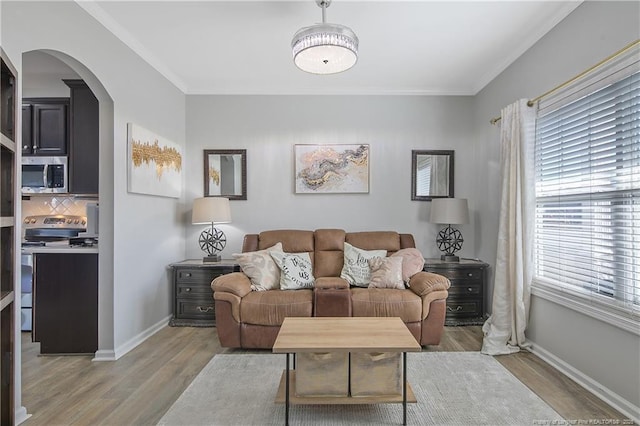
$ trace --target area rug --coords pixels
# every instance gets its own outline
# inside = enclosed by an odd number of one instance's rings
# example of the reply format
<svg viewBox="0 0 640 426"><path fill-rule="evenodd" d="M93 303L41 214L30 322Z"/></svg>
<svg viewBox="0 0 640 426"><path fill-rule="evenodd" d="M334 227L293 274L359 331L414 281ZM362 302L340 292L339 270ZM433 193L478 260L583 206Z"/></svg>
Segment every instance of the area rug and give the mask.
<svg viewBox="0 0 640 426"><path fill-rule="evenodd" d="M563 418L492 357L475 352L424 352L408 354L408 378L418 402L407 407L407 425L509 425L554 424L553 420L559 421ZM284 424L285 406L273 403L285 362L285 355L263 354L240 354L236 355L215 355L163 417L158 424L168 426L205 425L238 426ZM402 424L402 404L379 404L375 405L330 405L324 406L292 405L290 411L290 424L295 425L368 425Z"/></svg>

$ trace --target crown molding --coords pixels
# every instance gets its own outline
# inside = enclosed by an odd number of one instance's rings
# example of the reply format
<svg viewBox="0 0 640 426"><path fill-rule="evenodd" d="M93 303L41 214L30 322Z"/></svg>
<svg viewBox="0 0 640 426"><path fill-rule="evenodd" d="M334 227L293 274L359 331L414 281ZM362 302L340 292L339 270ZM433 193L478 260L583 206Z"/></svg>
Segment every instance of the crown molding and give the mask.
<svg viewBox="0 0 640 426"><path fill-rule="evenodd" d="M96 3L95 0L75 0L76 4L84 10L111 33L156 70L175 86L184 93L188 92L186 83L173 72L160 60L152 53L137 39L117 22Z"/></svg>

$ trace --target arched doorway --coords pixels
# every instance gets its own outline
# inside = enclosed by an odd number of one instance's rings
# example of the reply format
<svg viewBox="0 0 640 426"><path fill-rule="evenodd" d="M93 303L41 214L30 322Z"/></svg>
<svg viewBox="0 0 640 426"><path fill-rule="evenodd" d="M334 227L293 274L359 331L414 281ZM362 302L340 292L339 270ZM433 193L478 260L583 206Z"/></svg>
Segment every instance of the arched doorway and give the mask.
<svg viewBox="0 0 640 426"><path fill-rule="evenodd" d="M113 178L114 174L113 159L113 132L114 124L113 101L100 81L86 66L63 52L50 50L37 50L23 53L22 80L22 98L40 95L55 96L61 88L51 82L65 78L79 78L85 82L99 101L99 193L98 199L100 207L99 224L98 309L98 349L93 360L113 360L114 347L113 288L113 192ZM37 84L30 85L30 79Z"/></svg>

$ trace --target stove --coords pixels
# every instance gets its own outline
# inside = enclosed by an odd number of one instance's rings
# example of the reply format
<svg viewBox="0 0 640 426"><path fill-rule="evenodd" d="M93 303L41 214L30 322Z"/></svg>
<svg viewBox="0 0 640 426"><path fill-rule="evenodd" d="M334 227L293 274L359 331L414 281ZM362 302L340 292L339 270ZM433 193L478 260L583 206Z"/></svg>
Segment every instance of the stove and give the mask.
<svg viewBox="0 0 640 426"><path fill-rule="evenodd" d="M78 237L78 234L86 231L86 217L74 215L35 215L25 217L23 223L25 244L30 245L38 244L42 245L54 242L64 243L68 244L70 239Z"/></svg>

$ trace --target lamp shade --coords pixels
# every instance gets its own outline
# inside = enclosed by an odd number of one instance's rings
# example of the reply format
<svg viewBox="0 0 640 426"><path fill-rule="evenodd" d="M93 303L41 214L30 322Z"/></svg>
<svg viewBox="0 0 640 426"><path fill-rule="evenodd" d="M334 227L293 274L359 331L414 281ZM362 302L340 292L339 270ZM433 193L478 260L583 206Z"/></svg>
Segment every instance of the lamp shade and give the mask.
<svg viewBox="0 0 640 426"><path fill-rule="evenodd" d="M322 22L299 30L294 35L291 45L295 65L301 70L315 74L333 74L348 70L357 62L359 39L351 29L341 24L326 23L326 8L330 6L332 0L316 0L317 5L322 9Z"/></svg>
<svg viewBox="0 0 640 426"><path fill-rule="evenodd" d="M464 224L469 222L469 216L467 199L451 198L434 198L431 202L431 207L430 222L442 224Z"/></svg>
<svg viewBox="0 0 640 426"><path fill-rule="evenodd" d="M350 28L337 24L323 23L300 29L294 36L292 43L294 62L299 69L314 74L332 74L342 72L350 68L357 62L358 38Z"/></svg>
<svg viewBox="0 0 640 426"><path fill-rule="evenodd" d="M229 198L219 197L204 197L195 199L194 198L192 216L192 224L228 223L232 222L231 221Z"/></svg>

